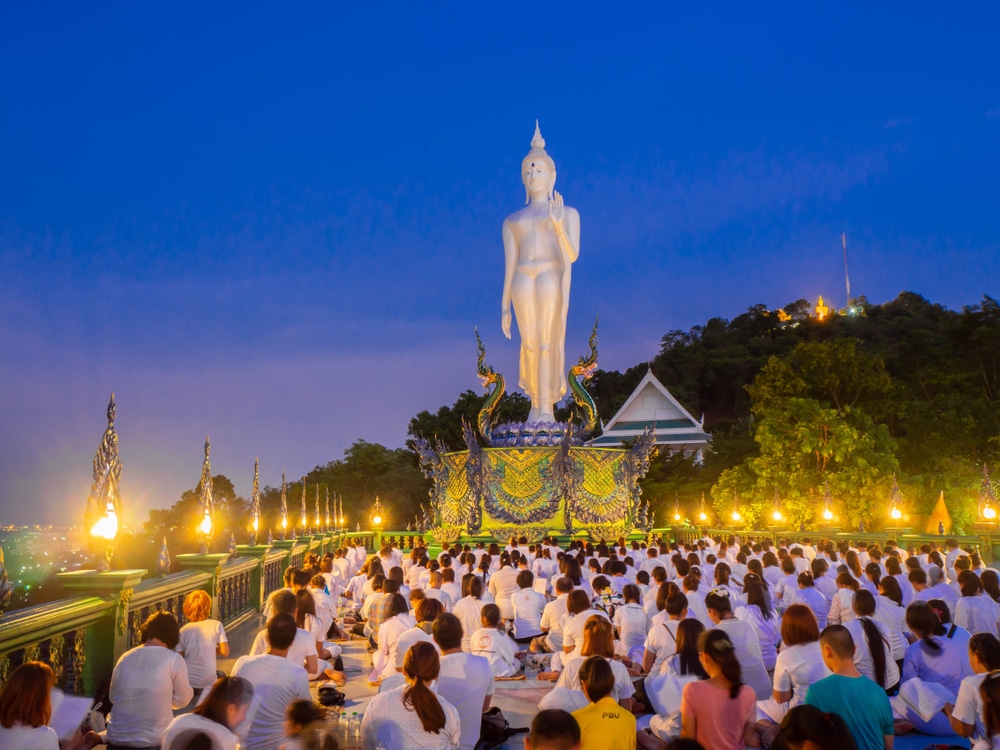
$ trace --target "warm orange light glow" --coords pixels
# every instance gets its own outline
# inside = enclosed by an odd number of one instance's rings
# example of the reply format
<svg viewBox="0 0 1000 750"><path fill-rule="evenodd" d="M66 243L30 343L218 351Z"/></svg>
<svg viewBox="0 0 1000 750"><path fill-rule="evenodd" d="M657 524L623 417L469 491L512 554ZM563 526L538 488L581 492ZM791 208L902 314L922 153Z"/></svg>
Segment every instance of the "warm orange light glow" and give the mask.
<svg viewBox="0 0 1000 750"><path fill-rule="evenodd" d="M707 516L705 512L703 511L702 511L699 516L700 521L705 521L707 520Z"/></svg>
<svg viewBox="0 0 1000 750"><path fill-rule="evenodd" d="M890 512L890 515L893 520L897 520L901 519L902 515L901 511L897 507L893 507Z"/></svg>
<svg viewBox="0 0 1000 750"><path fill-rule="evenodd" d="M983 517L989 520L994 520L997 516L997 511L991 506L986 506L983 511Z"/></svg>
<svg viewBox="0 0 1000 750"><path fill-rule="evenodd" d="M253 520L253 529L256 533L259 529L259 519L255 516Z"/></svg>
<svg viewBox="0 0 1000 750"><path fill-rule="evenodd" d="M780 511L776 509L773 513L772 516L773 520L778 521L782 521L783 517Z"/></svg>
<svg viewBox="0 0 1000 750"><path fill-rule="evenodd" d="M281 524L281 525L283 529L287 529L288 522L286 517L282 517Z"/></svg>
<svg viewBox="0 0 1000 750"><path fill-rule="evenodd" d="M118 529L118 520L113 505L109 503L106 510L106 514L91 527L90 532L93 536L107 540L111 540L116 537Z"/></svg>
<svg viewBox="0 0 1000 750"><path fill-rule="evenodd" d="M679 512L675 512L674 516L674 520L676 521L680 521L681 519Z"/></svg>
<svg viewBox="0 0 1000 750"><path fill-rule="evenodd" d="M375 515L372 519L372 523L376 526L380 526L381 525L383 520L381 516L379 515Z"/></svg>
<svg viewBox="0 0 1000 750"><path fill-rule="evenodd" d="M739 521L741 517L739 512L734 510L731 516L732 520L735 521Z"/></svg>
<svg viewBox="0 0 1000 750"><path fill-rule="evenodd" d="M832 520L833 516L832 512L829 508L825 508L822 515L824 520L828 521Z"/></svg>
<svg viewBox="0 0 1000 750"><path fill-rule="evenodd" d="M203 535L207 536L211 535L212 529L212 520L210 515L207 511L199 525L198 529Z"/></svg>

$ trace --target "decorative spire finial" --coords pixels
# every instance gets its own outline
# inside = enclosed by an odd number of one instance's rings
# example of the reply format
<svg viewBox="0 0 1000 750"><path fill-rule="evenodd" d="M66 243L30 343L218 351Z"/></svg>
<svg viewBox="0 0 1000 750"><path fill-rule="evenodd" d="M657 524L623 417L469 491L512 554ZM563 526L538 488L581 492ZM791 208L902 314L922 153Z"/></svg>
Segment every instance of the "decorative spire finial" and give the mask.
<svg viewBox="0 0 1000 750"><path fill-rule="evenodd" d="M536 126L534 135L531 141L531 145L533 149L545 149L545 141L541 134L538 120L536 118Z"/></svg>

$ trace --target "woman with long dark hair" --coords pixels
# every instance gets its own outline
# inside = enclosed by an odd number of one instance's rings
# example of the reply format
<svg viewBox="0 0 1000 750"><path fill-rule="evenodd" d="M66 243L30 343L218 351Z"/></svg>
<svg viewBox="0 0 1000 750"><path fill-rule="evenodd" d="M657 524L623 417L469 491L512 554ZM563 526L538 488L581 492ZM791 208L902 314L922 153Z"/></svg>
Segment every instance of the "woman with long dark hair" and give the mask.
<svg viewBox="0 0 1000 750"><path fill-rule="evenodd" d="M663 672L682 678L687 677L701 679L708 679L708 674L701 662L698 646L700 635L705 632L704 626L696 619L681 620L677 628L676 650L673 656L667 659L663 666Z"/></svg>
<svg viewBox="0 0 1000 750"><path fill-rule="evenodd" d="M906 636L908 632L905 623L905 609L902 605L902 594L896 579L891 576L885 576L880 580L879 591L874 618L885 625L891 634L892 658L900 667L909 642Z"/></svg>
<svg viewBox="0 0 1000 750"><path fill-rule="evenodd" d="M440 660L434 644L421 641L413 645L407 653L403 663L403 673L407 685L378 694L372 698L363 716L361 731L364 748L420 748L424 750L453 750L460 743L460 716L454 706L436 694L432 687L440 672Z"/></svg>
<svg viewBox="0 0 1000 750"><path fill-rule="evenodd" d="M454 604L453 613L461 621L463 630L462 645L463 651L469 652L471 634L481 626L481 611L487 603L482 599L484 587L482 578L471 573L462 578L462 586L463 598Z"/></svg>
<svg viewBox="0 0 1000 750"><path fill-rule="evenodd" d="M958 693L962 679L972 674L967 648L948 637L947 630L929 603L914 601L907 609L906 618L907 626L917 640L909 646L904 657L902 684L915 677L927 682L940 684L954 695ZM947 716L939 712L930 721L924 720L914 709L907 709L906 718L918 731L938 736L951 735L951 728Z"/></svg>
<svg viewBox="0 0 1000 750"><path fill-rule="evenodd" d="M699 639L700 660L710 678L686 684L683 689L681 707L682 737L697 740L702 746L716 750L742 750L746 744L756 746L757 738L754 726L756 707L754 690L741 682L741 667L734 645L725 631L711 630L702 634Z"/></svg>
<svg viewBox="0 0 1000 750"><path fill-rule="evenodd" d="M254 695L253 685L247 680L238 676L225 676L217 679L209 689L206 698L190 713L175 717L163 735L162 750L183 750L186 745L186 739L195 733L204 733L212 739L212 747L221 750L236 750L239 741L234 731L246 717Z"/></svg>
<svg viewBox="0 0 1000 750"><path fill-rule="evenodd" d="M998 619L1000 619L1000 608L990 596L984 595L982 582L977 574L969 570L964 570L957 576L961 594L955 608L954 622L974 635L978 633L987 633L998 636Z"/></svg>
<svg viewBox="0 0 1000 750"><path fill-rule="evenodd" d="M737 618L746 622L753 628L758 640L764 665L769 672L773 670L777 656L777 646L780 640L779 631L780 624L771 606L767 592L758 581L751 580L744 583L747 597L746 605L737 609L736 614Z"/></svg>
<svg viewBox="0 0 1000 750"><path fill-rule="evenodd" d="M895 688L899 682L899 669L892 655L892 636L888 628L874 617L876 608L875 599L868 590L860 590L854 594L853 608L856 618L845 625L854 640L855 646L854 662L857 669L861 674L873 680L888 692Z"/></svg>
<svg viewBox="0 0 1000 750"><path fill-rule="evenodd" d="M781 746L790 750L799 750L807 747L813 750L857 750L857 745L848 725L839 714L823 711L811 705L800 705L790 710L782 722L778 736Z"/></svg>
<svg viewBox="0 0 1000 750"><path fill-rule="evenodd" d="M705 606L710 620L716 628L725 632L730 642L736 650L736 658L742 666L744 679L752 688L760 701L770 697L772 690L771 680L763 661L761 647L756 632L749 623L739 619L733 614L731 599L727 590L711 589L705 598Z"/></svg>

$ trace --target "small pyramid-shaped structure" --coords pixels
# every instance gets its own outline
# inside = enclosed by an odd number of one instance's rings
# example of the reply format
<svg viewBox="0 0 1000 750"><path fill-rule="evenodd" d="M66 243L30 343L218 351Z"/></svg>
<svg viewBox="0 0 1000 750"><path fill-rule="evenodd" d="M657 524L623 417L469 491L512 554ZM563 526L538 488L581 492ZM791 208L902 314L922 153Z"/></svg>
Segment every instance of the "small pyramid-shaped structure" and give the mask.
<svg viewBox="0 0 1000 750"><path fill-rule="evenodd" d="M943 523L945 534L950 533L952 528L952 521L944 500L943 490L928 520L925 530L925 534L939 534L939 523Z"/></svg>
<svg viewBox="0 0 1000 750"><path fill-rule="evenodd" d="M624 440L637 438L649 427L653 428L657 445L669 447L672 452L682 451L687 455L695 455L701 460L705 447L711 442L711 436L704 431L704 419L697 421L652 373L650 368L620 409L604 427L603 434L588 443L595 447L618 447Z"/></svg>

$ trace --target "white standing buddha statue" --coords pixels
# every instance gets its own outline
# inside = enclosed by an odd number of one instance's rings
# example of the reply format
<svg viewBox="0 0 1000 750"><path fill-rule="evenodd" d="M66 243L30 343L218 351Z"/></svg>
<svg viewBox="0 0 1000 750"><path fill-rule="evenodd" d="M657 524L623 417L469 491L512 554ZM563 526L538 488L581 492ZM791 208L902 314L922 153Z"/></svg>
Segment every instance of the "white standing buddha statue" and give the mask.
<svg viewBox="0 0 1000 750"><path fill-rule="evenodd" d="M526 206L504 219L502 231L505 256L505 273L502 300L502 330L507 339L511 337L511 302L521 338L519 384L532 402L528 422L555 422L554 405L566 394L565 341L571 278L571 264L578 258L580 237L580 214L573 208L564 205L562 196L554 190L556 171L554 162L544 149L545 145L536 120L536 127L530 150L522 163L522 179L527 193Z"/></svg>

